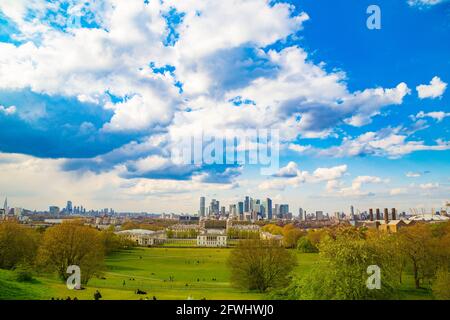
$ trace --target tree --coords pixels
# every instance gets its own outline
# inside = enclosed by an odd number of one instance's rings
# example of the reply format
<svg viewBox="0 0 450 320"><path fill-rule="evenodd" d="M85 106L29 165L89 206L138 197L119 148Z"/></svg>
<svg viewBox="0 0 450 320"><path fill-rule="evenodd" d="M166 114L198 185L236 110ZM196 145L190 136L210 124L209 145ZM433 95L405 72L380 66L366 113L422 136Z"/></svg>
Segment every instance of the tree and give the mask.
<svg viewBox="0 0 450 320"><path fill-rule="evenodd" d="M318 251L317 247L313 245L309 239L305 236L304 236L300 238L297 243L297 248L300 252L305 253L314 253L318 252Z"/></svg>
<svg viewBox="0 0 450 320"><path fill-rule="evenodd" d="M0 268L10 269L20 265L31 265L34 261L37 251L40 236L38 232L30 228L13 221L7 221L0 223Z"/></svg>
<svg viewBox="0 0 450 320"><path fill-rule="evenodd" d="M443 300L450 300L450 275L447 268L441 268L436 272L436 277L433 283L432 290L434 295L436 299Z"/></svg>
<svg viewBox="0 0 450 320"><path fill-rule="evenodd" d="M267 224L261 228L262 231L270 233L274 235L282 235L283 233L283 228L274 224Z"/></svg>
<svg viewBox="0 0 450 320"><path fill-rule="evenodd" d="M306 233L300 229L291 224L289 224L283 227L283 243L286 248L295 248L300 237L301 237Z"/></svg>
<svg viewBox="0 0 450 320"><path fill-rule="evenodd" d="M373 246L373 243L364 239L359 231L351 228L336 231L334 237L330 236L325 236L321 241L319 245L320 254L323 259L322 265L309 274L295 280L285 293L289 298L304 299L336 299L340 300L385 299L391 297L395 291L393 289L396 284L396 277L389 272L388 254L384 255L380 254L377 247ZM373 265L379 266L382 271L381 278L381 289L369 289L366 284L370 274L367 273L368 267Z"/></svg>
<svg viewBox="0 0 450 320"><path fill-rule="evenodd" d="M47 229L43 237L42 244L38 252L38 261L39 265L50 270L56 271L61 278L65 280L70 276L66 272L68 266L73 265L79 266L81 270L81 283L86 284L92 276L99 274L103 267L104 261L104 253L105 249L99 231L93 228L84 225L78 222L65 222L59 225Z"/></svg>
<svg viewBox="0 0 450 320"><path fill-rule="evenodd" d="M437 243L433 236L432 231L429 225L420 222L419 224L401 229L398 233L399 248L411 264L415 282L416 289L420 288L421 281L433 278L439 265L440 254L435 254L439 251L435 247Z"/></svg>
<svg viewBox="0 0 450 320"><path fill-rule="evenodd" d="M296 257L283 247L277 241L249 240L242 240L235 249L232 250L228 259L228 264L231 269L231 281L234 286L250 290L257 290L263 293L270 288L279 288L287 285L289 281L289 274L297 264Z"/></svg>

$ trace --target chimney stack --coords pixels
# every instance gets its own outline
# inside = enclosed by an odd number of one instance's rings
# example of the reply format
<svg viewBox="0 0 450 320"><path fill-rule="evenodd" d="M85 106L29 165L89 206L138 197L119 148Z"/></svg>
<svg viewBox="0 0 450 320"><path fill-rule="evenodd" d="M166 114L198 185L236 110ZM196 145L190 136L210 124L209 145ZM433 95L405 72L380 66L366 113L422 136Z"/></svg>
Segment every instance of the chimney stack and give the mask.
<svg viewBox="0 0 450 320"><path fill-rule="evenodd" d="M388 208L385 208L384 211L384 220L386 224L389 222L389 215Z"/></svg>
<svg viewBox="0 0 450 320"><path fill-rule="evenodd" d="M396 209L394 208L393 207L391 211L392 213L392 220L396 220Z"/></svg>
<svg viewBox="0 0 450 320"><path fill-rule="evenodd" d="M373 221L374 219L373 209L371 207L369 210L369 217L370 221Z"/></svg>
<svg viewBox="0 0 450 320"><path fill-rule="evenodd" d="M378 207L376 210L376 220L381 220L380 210Z"/></svg>

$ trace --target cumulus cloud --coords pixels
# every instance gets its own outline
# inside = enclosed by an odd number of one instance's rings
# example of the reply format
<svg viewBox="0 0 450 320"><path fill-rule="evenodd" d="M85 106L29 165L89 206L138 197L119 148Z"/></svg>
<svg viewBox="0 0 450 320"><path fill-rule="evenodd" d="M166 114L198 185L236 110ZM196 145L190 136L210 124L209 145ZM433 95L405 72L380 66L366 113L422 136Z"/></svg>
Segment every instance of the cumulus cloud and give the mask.
<svg viewBox="0 0 450 320"><path fill-rule="evenodd" d="M382 180L380 177L372 176L358 176L354 178L350 186L345 186L337 180L332 180L327 184L326 189L328 193L335 194L348 197L361 196L368 196L373 195L373 192L363 190L363 186L369 184L375 184L386 183L390 181L386 179Z"/></svg>
<svg viewBox="0 0 450 320"><path fill-rule="evenodd" d="M388 128L375 132L367 132L355 138L344 138L341 145L328 148L329 149L320 149L316 151L323 156L347 157L371 155L378 156L386 156L392 158L398 158L410 153L418 151L436 151L449 150L450 146L449 142L438 139L434 145L428 145L423 141L408 140L408 135L401 132L402 128Z"/></svg>
<svg viewBox="0 0 450 320"><path fill-rule="evenodd" d="M417 92L420 99L431 98L431 99L438 98L442 97L447 87L447 83L443 82L438 76L436 76L431 80L429 85L423 84L416 87Z"/></svg>
<svg viewBox="0 0 450 320"><path fill-rule="evenodd" d="M341 178L347 171L347 165L343 165L326 168L318 168L311 172L300 170L295 162L290 162L284 167L280 168L278 172L273 176L275 177L264 181L259 185L259 189L264 190L283 190L288 187L297 187L304 183L312 183L327 182Z"/></svg>
<svg viewBox="0 0 450 320"><path fill-rule="evenodd" d="M438 122L441 122L444 118L449 117L450 117L450 113L448 113L443 111L439 111L427 112L421 111L414 116L412 117L415 119L419 119L426 118L426 117L434 119Z"/></svg>

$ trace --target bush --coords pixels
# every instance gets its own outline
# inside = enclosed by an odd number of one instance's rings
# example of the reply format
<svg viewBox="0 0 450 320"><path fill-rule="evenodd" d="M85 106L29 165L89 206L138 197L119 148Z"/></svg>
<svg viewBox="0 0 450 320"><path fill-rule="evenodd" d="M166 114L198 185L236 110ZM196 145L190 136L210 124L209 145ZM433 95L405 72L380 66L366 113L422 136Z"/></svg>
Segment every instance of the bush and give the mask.
<svg viewBox="0 0 450 320"><path fill-rule="evenodd" d="M19 282L31 282L34 280L33 275L33 273L31 269L27 267L19 266L21 267L16 268L14 272L14 279Z"/></svg>

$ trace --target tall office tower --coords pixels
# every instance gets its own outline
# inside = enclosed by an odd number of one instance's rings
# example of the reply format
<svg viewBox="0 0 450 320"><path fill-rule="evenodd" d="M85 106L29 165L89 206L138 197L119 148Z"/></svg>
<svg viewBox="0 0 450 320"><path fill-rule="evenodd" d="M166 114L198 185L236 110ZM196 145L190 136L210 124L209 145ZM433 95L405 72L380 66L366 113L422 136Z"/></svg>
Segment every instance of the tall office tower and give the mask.
<svg viewBox="0 0 450 320"><path fill-rule="evenodd" d="M323 220L324 218L323 211L316 211L316 220Z"/></svg>
<svg viewBox="0 0 450 320"><path fill-rule="evenodd" d="M220 214L221 216L225 216L226 212L225 206L222 206L220 210Z"/></svg>
<svg viewBox="0 0 450 320"><path fill-rule="evenodd" d="M70 201L67 201L66 208L66 213L68 214L72 214L73 210L73 206L72 201L68 200Z"/></svg>
<svg viewBox="0 0 450 320"><path fill-rule="evenodd" d="M273 215L274 213L275 217L279 218L280 216L280 206L279 204L275 204Z"/></svg>
<svg viewBox="0 0 450 320"><path fill-rule="evenodd" d="M352 204L350 208L351 218L353 220L355 220L354 208Z"/></svg>
<svg viewBox="0 0 450 320"><path fill-rule="evenodd" d="M378 207L376 210L376 220L381 220L381 217L380 210Z"/></svg>
<svg viewBox="0 0 450 320"><path fill-rule="evenodd" d="M200 197L200 209L199 214L201 217L205 217L206 211L205 205L206 199L205 197Z"/></svg>
<svg viewBox="0 0 450 320"><path fill-rule="evenodd" d="M289 212L289 205L287 204L283 204L279 206L280 213L279 213L281 217L282 218L283 218L287 216Z"/></svg>
<svg viewBox="0 0 450 320"><path fill-rule="evenodd" d="M272 220L273 216L272 205L272 200L270 198L266 198L264 208L265 206L266 215L268 220Z"/></svg>
<svg viewBox="0 0 450 320"><path fill-rule="evenodd" d="M249 203L249 210L250 212L254 211L254 205L255 203L254 198L253 200L250 196Z"/></svg>
<svg viewBox="0 0 450 320"><path fill-rule="evenodd" d="M250 199L247 195L245 198L244 207L244 212L249 212L250 210Z"/></svg>
<svg viewBox="0 0 450 320"><path fill-rule="evenodd" d="M303 215L304 217L304 212L302 208L299 208L299 219L300 221L304 220Z"/></svg>
<svg viewBox="0 0 450 320"><path fill-rule="evenodd" d="M238 213L240 216L243 215L244 211L244 202L238 202L238 207L237 205L238 211Z"/></svg>

